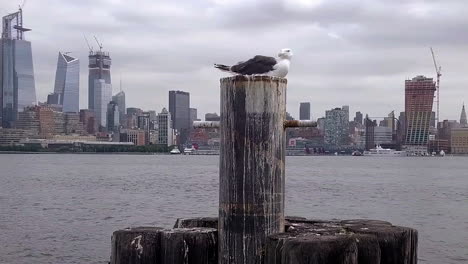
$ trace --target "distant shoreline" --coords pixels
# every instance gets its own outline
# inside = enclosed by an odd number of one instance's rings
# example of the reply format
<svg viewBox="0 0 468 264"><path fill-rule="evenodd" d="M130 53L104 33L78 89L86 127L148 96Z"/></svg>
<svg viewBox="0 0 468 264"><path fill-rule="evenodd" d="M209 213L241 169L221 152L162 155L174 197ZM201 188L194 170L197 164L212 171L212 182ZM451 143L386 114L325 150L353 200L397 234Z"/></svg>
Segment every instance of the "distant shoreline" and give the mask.
<svg viewBox="0 0 468 264"><path fill-rule="evenodd" d="M106 154L127 155L169 155L169 153L159 152L55 152L47 151L41 152L21 151L0 151L0 154Z"/></svg>
<svg viewBox="0 0 468 264"><path fill-rule="evenodd" d="M87 154L98 155L171 155L169 152L111 152L56 152L46 151L42 152L20 151L0 151L0 155L15 154L76 154L83 155ZM285 155L288 157L326 157L324 156L331 157L337 157L352 156L350 155L336 155L331 154L327 155ZM219 154L215 155L211 154L199 154L195 155L187 154L172 155L174 156L187 156L185 155L194 156L219 156ZM468 157L468 154L448 154L444 157ZM379 157L371 157L374 158L381 158ZM356 158L362 158L361 156ZM407 156L410 157L415 157L413 156ZM430 156L424 156L427 157L432 157Z"/></svg>

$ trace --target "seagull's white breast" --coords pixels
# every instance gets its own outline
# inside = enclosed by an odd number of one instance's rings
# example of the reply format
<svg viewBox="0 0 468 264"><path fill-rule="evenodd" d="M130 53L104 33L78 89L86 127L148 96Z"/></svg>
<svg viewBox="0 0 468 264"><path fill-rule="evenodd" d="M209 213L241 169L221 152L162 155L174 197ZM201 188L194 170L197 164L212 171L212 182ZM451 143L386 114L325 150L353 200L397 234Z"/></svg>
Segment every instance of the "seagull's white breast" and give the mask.
<svg viewBox="0 0 468 264"><path fill-rule="evenodd" d="M288 73L290 65L290 60L286 59L282 59L278 61L278 63L274 66L274 70L268 73L269 76L273 76L285 78Z"/></svg>

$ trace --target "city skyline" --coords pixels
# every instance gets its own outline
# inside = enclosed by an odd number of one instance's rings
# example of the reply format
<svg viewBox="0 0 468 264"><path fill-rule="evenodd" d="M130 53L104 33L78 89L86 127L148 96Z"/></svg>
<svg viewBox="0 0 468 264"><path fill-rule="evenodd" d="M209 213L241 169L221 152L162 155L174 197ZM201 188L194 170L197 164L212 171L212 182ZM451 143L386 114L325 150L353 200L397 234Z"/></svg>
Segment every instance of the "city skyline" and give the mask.
<svg viewBox="0 0 468 264"><path fill-rule="evenodd" d="M237 5L226 1L215 1L195 6L191 11L178 10L172 3L145 3L146 9L120 1L97 1L93 4L100 12L90 12L88 16L81 18L75 16L76 12L82 11L88 13L89 2L62 2L54 4L50 11L51 19L43 20L41 15L44 2L28 2L24 9L26 23L35 29L27 35L34 44L33 50L38 100L44 101L53 88L54 59L56 52L65 48L85 62L88 50L82 35L98 36L115 61L112 71L122 75L126 85L127 105L148 109L161 109L167 106L166 99L157 95L179 88L192 94L192 105L197 107L200 115L218 110L219 87L218 82L223 75L212 70L213 61L229 62L256 54L275 55L278 49L287 46L295 50L289 77L288 110L295 118L299 117L297 105L305 97L309 97L314 106L311 115L315 117L323 116L324 111L334 105L350 104L350 111L371 112L378 116L384 116L390 109L398 112L404 110L404 98L400 95L404 88L404 80L417 75L435 77L429 46L434 47L438 61L442 66L441 93L441 119L456 119L462 102L468 100L464 88L468 83L468 78L463 75L463 63L468 40L456 33L468 24L463 15L466 8L460 1L421 3L408 0L406 4L375 1L368 3L349 3L339 6L340 1L321 2L309 6L300 1L258 1L251 4L241 1ZM237 14L241 12L252 15L252 7L271 7L284 17L284 22L298 29L290 32L294 41L271 41L274 35L285 28L271 29L267 26L274 18L267 16L251 29L236 19ZM80 108L88 108L83 98L87 98L87 72L86 65L81 64ZM409 26L401 30L389 29L376 31L376 26L388 23L393 19L406 21ZM232 39L241 39L242 31L267 30L266 34L255 34L252 39L231 43ZM331 14L342 11L353 6L356 11L332 23ZM18 4L1 0L3 14L16 10ZM197 26L195 32L190 33L183 23L192 19ZM145 29L138 24L156 28L151 34L141 34ZM436 13L444 23L436 22L431 17ZM159 20L164 22L164 28L157 27L154 21ZM141 41L129 42L124 39L140 37ZM453 25L449 22L460 18L463 23ZM425 33L424 28L434 28L434 34ZM177 19L171 19L165 15L172 11ZM213 19L224 27L214 27ZM441 4L452 7L438 10ZM254 16L248 16L247 22L253 22ZM313 38L313 44L306 44L308 38ZM61 35L52 42L50 36ZM205 36L200 40L192 36L198 35ZM449 29L440 32L443 26ZM452 10L450 14L443 10Z"/></svg>

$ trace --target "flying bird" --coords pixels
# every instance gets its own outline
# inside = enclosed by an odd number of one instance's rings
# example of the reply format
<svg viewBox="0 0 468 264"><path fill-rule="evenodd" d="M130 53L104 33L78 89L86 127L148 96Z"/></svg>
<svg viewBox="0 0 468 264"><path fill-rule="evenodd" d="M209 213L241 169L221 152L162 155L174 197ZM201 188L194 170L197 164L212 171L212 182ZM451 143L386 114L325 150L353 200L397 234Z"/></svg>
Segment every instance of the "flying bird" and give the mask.
<svg viewBox="0 0 468 264"><path fill-rule="evenodd" d="M288 73L290 65L290 61L293 55L291 49L285 48L280 51L277 58L259 55L256 56L244 62L240 62L235 65L231 66L224 65L220 64L214 64L214 67L223 71L238 75L263 75L279 77L285 77Z"/></svg>

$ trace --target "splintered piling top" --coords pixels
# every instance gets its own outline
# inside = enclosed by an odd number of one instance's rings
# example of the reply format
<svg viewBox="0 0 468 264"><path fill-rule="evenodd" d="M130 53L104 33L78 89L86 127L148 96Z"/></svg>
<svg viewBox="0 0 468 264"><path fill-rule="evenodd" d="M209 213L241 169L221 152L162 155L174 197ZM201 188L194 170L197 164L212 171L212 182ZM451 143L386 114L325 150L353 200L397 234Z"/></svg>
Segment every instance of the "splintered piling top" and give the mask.
<svg viewBox="0 0 468 264"><path fill-rule="evenodd" d="M251 82L264 81L277 82L278 84L282 83L287 84L287 79L285 78L271 76L261 75L237 75L235 76L221 78L220 82L222 83L229 82Z"/></svg>

